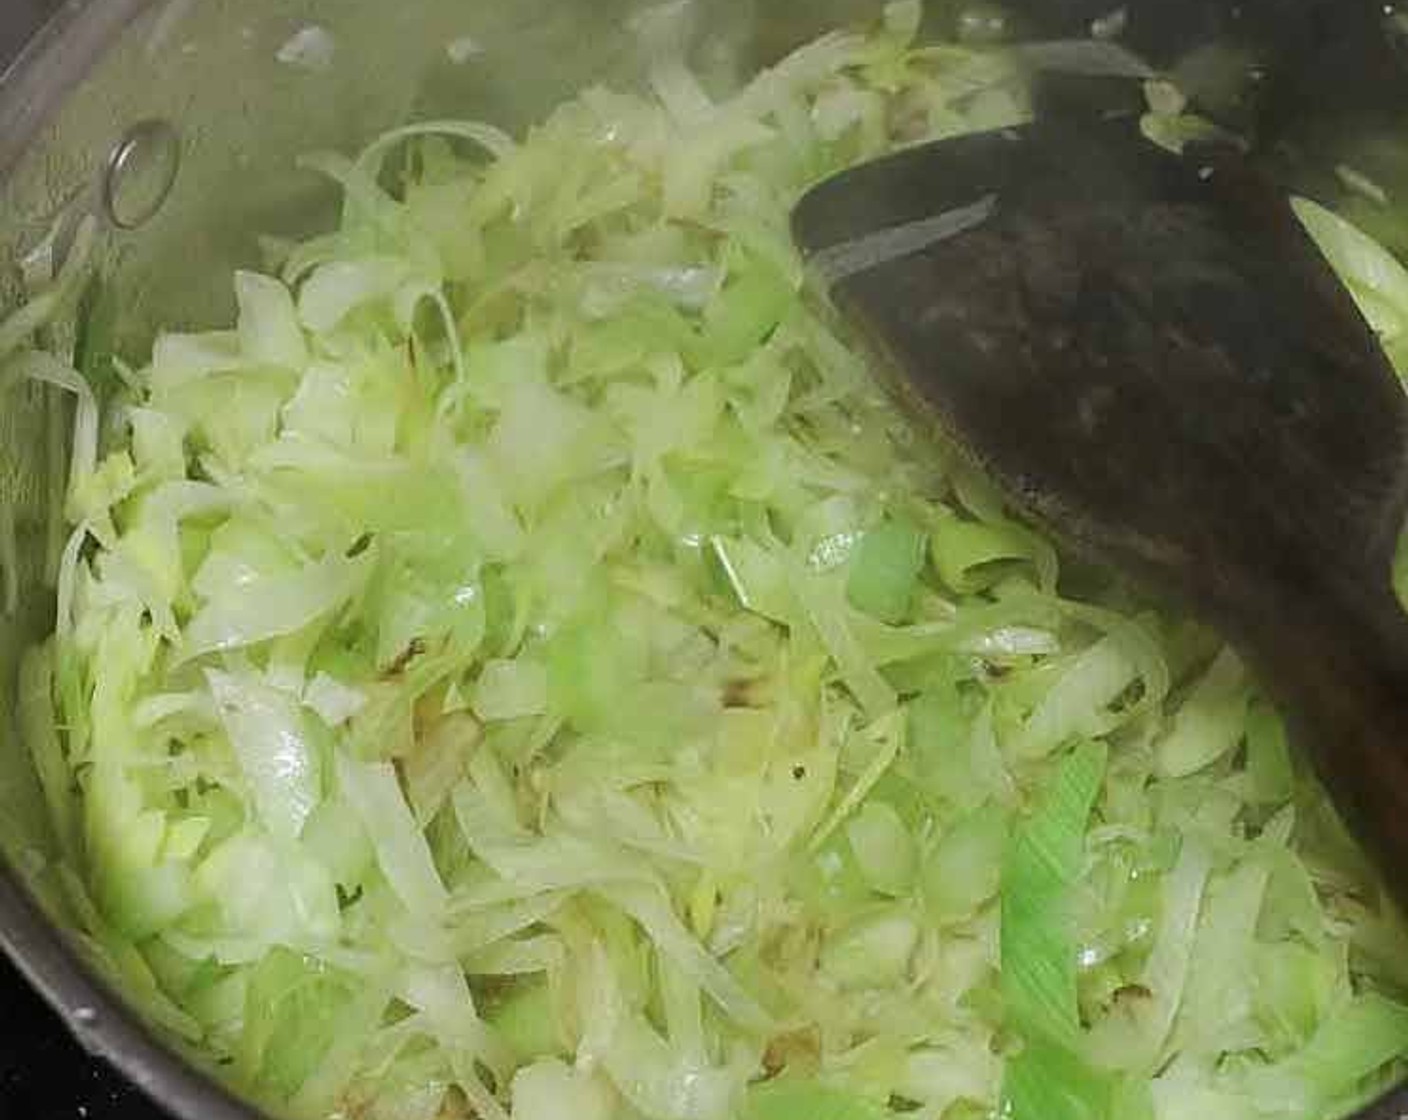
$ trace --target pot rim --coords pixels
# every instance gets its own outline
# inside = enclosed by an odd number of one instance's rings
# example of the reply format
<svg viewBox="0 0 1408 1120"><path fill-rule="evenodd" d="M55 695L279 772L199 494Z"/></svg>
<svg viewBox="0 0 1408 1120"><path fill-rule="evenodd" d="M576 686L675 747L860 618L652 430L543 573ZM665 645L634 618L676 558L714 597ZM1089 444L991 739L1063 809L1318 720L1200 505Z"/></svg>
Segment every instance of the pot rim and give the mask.
<svg viewBox="0 0 1408 1120"><path fill-rule="evenodd" d="M67 0L31 38L7 67L0 67L0 176L9 172L73 90L83 81L119 34L158 0Z"/></svg>
<svg viewBox="0 0 1408 1120"><path fill-rule="evenodd" d="M0 861L0 949L57 1014L87 1052L112 1064L146 1095L174 1116L194 1120L263 1120L260 1114L166 1045L128 1008L123 1000L83 962L70 937L41 912L8 866Z"/></svg>
<svg viewBox="0 0 1408 1120"><path fill-rule="evenodd" d="M4 854L0 852L0 948L89 1054L107 1061L164 1110L185 1120L264 1120L260 1114L161 1040L128 1006L125 1000L84 961L71 936L43 913ZM68 0L31 39L0 77L0 179L9 174L43 129L121 33L157 0Z"/></svg>

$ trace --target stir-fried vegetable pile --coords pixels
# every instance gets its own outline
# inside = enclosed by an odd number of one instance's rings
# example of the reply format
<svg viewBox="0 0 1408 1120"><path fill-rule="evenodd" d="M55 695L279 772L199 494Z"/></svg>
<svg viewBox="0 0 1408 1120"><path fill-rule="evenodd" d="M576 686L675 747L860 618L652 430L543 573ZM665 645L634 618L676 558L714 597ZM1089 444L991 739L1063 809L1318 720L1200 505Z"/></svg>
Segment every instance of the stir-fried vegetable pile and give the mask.
<svg viewBox="0 0 1408 1120"><path fill-rule="evenodd" d="M1203 628L1147 610L1107 575L1070 569L976 477L904 429L824 303L805 286L787 234L790 204L818 177L903 142L1012 123L1026 114L1022 80L1003 54L911 45L918 7L899 5L871 35L829 34L717 102L677 63L661 62L645 97L590 89L518 142L485 125L435 122L388 135L360 156L310 160L346 192L340 228L278 252L275 275L238 274L235 330L162 337L99 422L91 391L57 359L22 348L9 369L66 386L81 397L56 635L23 662L20 715L62 854L59 875L94 955L155 1020L277 1115L375 1120L873 1120L893 1116L1067 1120L1318 1118L1343 1111L1388 1083L1408 1049L1408 939L1239 659ZM1408 326L1408 273L1325 210L1307 218L1392 345Z"/></svg>

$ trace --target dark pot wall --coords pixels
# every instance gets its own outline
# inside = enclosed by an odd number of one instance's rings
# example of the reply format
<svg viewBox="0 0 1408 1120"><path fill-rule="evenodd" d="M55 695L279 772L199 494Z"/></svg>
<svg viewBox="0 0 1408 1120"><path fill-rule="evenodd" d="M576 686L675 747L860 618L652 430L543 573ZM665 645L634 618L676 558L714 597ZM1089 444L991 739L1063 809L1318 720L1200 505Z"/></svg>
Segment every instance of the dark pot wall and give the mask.
<svg viewBox="0 0 1408 1120"><path fill-rule="evenodd" d="M6 0L0 8L0 70L4 69L8 62L48 16L60 6L61 0Z"/></svg>

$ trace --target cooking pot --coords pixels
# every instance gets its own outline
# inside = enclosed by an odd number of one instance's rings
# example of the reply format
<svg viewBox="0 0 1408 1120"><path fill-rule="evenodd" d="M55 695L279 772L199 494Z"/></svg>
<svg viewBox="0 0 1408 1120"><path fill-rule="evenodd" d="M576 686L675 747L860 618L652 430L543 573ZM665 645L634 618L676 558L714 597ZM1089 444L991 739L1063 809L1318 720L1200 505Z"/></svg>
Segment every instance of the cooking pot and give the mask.
<svg viewBox="0 0 1408 1120"><path fill-rule="evenodd" d="M58 7L0 82L0 244L6 263L0 305L21 300L26 272L63 254L79 217L97 215L124 348L139 352L156 325L209 325L229 315L226 276L258 261L258 235L303 235L332 220L336 199L320 181L296 168L295 156L311 149L353 149L380 131L414 117L469 115L518 131L589 81L636 82L651 45L637 18L649 6L686 44L705 81L724 88L823 29L877 13L878 0L518 0L511 4L458 0L86 0L7 0L0 14L0 49ZM1408 192L1408 10L1377 0L1032 0L998 4L929 0L926 34L984 40L1113 36L1175 76L1205 114L1251 138L1258 156L1292 188L1315 191L1400 254L1408 253L1408 208L1383 206L1375 191L1396 199ZM13 729L17 655L52 626L54 599L43 577L47 512L62 489L62 455L45 435L65 430L62 401L36 388L11 397L0 425L0 483L12 505L19 548L15 610L0 616L0 945L91 1051L108 1059L170 1112L188 1120L256 1120L255 1114L138 1019L102 978L52 873L42 797ZM1364 1120L1408 1116L1407 1087L1362 1113ZM1110 79L1092 79L1073 96L1108 97Z"/></svg>

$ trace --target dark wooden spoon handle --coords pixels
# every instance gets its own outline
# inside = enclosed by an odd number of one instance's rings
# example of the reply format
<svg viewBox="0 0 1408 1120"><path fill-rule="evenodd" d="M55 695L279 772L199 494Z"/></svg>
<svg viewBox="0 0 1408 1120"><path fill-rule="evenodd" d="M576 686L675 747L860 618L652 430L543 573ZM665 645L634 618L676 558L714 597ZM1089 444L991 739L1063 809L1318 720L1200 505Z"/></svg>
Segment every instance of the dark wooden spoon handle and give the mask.
<svg viewBox="0 0 1408 1120"><path fill-rule="evenodd" d="M1059 114L1030 126L917 146L820 184L797 207L793 228L808 257L831 279L831 298L874 342L911 414L953 438L1025 511L1075 547L1214 622L1247 653L1287 712L1350 828L1373 850L1400 902L1408 906L1408 622L1387 586L1393 546L1408 513L1408 396L1367 322L1279 190L1232 148L1191 146L1182 158L1150 145L1127 120L1086 120Z"/></svg>
<svg viewBox="0 0 1408 1120"><path fill-rule="evenodd" d="M1247 633L1247 653L1261 667L1290 717L1292 732L1307 751L1345 819L1373 856L1397 897L1408 902L1408 618L1390 590L1376 588L1285 603L1285 622L1258 626Z"/></svg>

